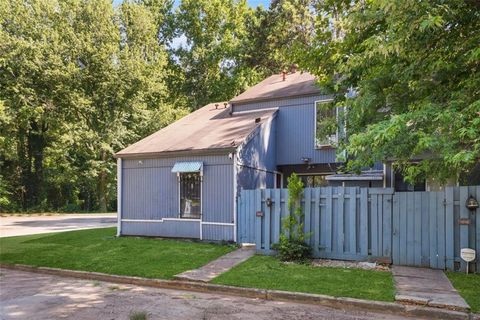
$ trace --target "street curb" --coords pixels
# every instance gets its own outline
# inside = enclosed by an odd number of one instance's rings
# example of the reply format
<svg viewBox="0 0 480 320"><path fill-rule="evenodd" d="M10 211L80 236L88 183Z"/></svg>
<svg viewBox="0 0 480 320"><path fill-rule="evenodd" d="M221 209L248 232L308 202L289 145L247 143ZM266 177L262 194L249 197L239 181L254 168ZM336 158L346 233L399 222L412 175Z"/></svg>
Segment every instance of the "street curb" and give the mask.
<svg viewBox="0 0 480 320"><path fill-rule="evenodd" d="M0 268L69 277L83 279L135 285L169 289L183 290L216 294L222 294L276 301L284 301L326 306L338 309L355 309L365 311L372 311L389 314L416 317L427 317L431 319L478 319L476 315L458 311L447 310L429 307L405 305L400 303L373 301L350 298L336 297L324 295L249 288L238 287L206 283L172 280L153 279L130 276L111 275L102 273L70 270L45 267L38 267L16 264L6 264L0 263Z"/></svg>

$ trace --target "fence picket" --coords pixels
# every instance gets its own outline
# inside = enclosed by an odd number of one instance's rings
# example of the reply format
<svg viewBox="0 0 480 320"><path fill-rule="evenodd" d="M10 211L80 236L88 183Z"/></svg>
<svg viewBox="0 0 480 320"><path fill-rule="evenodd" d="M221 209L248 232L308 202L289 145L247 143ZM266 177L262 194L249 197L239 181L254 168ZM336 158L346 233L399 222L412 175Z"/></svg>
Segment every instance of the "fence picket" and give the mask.
<svg viewBox="0 0 480 320"><path fill-rule="evenodd" d="M325 225L328 226L332 226L333 222L332 215L333 205L332 188L326 188L326 203L325 210L326 218ZM329 254L332 250L332 229L331 227L327 227L325 231L325 252Z"/></svg>
<svg viewBox="0 0 480 320"><path fill-rule="evenodd" d="M439 265L438 260L438 251L437 234L436 230L439 228L439 224L437 220L437 206L436 208L437 202L437 193L428 193L429 209L429 238L430 236L429 242L430 246L429 247L429 266L433 268L438 268Z"/></svg>
<svg viewBox="0 0 480 320"><path fill-rule="evenodd" d="M311 225L311 199L312 189L307 187L304 191L304 198L305 200L303 208L304 212L304 231L306 235L310 235ZM307 236L306 241L310 246L311 244L311 237Z"/></svg>
<svg viewBox="0 0 480 320"><path fill-rule="evenodd" d="M257 215L255 224L256 228L256 232L255 236L256 246L257 250L262 250L264 249L262 241L262 223L263 217ZM257 189L252 192L254 196L255 209L255 213L257 212L261 212L262 208L262 191L261 189Z"/></svg>
<svg viewBox="0 0 480 320"><path fill-rule="evenodd" d="M378 240L379 234L378 229L378 201L379 195L377 194L372 194L371 197L371 254L376 257L380 256L379 255L378 246Z"/></svg>
<svg viewBox="0 0 480 320"><path fill-rule="evenodd" d="M313 247L314 255L318 256L319 252L320 240L320 232L321 228L320 221L320 194L321 190L320 188L316 188L314 194L314 206L312 223L313 223Z"/></svg>
<svg viewBox="0 0 480 320"><path fill-rule="evenodd" d="M270 207L266 205L263 207L265 208L264 217L264 242L265 250L267 254L270 254L271 248L270 250L271 244L271 213L272 209L271 205ZM264 198L265 200L271 197L271 190L269 189L265 189L264 192Z"/></svg>
<svg viewBox="0 0 480 320"><path fill-rule="evenodd" d="M439 269L445 269L446 259L446 252L445 254L446 246L445 223L445 210L444 199L445 195L444 192L436 192L436 201L437 223L438 226L437 231L438 259L437 260Z"/></svg>
<svg viewBox="0 0 480 320"><path fill-rule="evenodd" d="M273 204L275 209L274 212L272 219L272 239L273 243L278 243L279 241L280 234L281 220L281 190L279 189L274 189L274 202Z"/></svg>
<svg viewBox="0 0 480 320"><path fill-rule="evenodd" d="M368 224L368 189L362 188L360 191L360 251L361 255L365 257L368 256L368 248L369 250L368 242L369 236L368 229L369 231Z"/></svg>
<svg viewBox="0 0 480 320"><path fill-rule="evenodd" d="M453 209L454 203L454 194L453 187L447 187L445 190L445 213L446 221L445 219L446 229L446 265L449 270L454 270L454 207Z"/></svg>
<svg viewBox="0 0 480 320"><path fill-rule="evenodd" d="M357 215L357 188L351 187L347 189L350 196L349 203L349 208L348 212L349 220L348 224L349 228L349 252L352 254L357 254L357 223L356 219Z"/></svg>
<svg viewBox="0 0 480 320"><path fill-rule="evenodd" d="M392 249L392 260L394 264L398 264L400 255L400 204L398 195L392 195L393 202L392 219L392 242L393 240Z"/></svg>
<svg viewBox="0 0 480 320"><path fill-rule="evenodd" d="M469 219L469 212L468 208L464 204L466 203L469 196L468 187L460 187L460 196L459 200L460 208L460 219ZM469 224L460 224L459 228L460 240L460 249L469 247ZM466 271L466 266L467 266L466 262L462 259L460 259L460 271Z"/></svg>
<svg viewBox="0 0 480 320"><path fill-rule="evenodd" d="M337 217L337 234L336 232L337 240L337 252L342 253L342 255L345 250L344 245L345 240L344 223L345 208L344 204L345 200L345 188L343 187L338 187L338 202L336 215Z"/></svg>

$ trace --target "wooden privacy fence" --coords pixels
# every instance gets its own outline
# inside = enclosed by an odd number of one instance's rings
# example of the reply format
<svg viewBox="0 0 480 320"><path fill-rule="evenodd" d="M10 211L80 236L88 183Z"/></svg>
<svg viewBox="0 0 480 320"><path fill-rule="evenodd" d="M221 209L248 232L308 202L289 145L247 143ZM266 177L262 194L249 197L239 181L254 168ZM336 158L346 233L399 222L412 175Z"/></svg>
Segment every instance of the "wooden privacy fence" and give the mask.
<svg viewBox="0 0 480 320"><path fill-rule="evenodd" d="M395 264L465 271L466 265L460 258L460 249L467 247L477 250L477 258L480 253L480 209L471 211L466 208L465 204L469 196L473 196L480 200L480 186L475 187L452 187L440 192L395 192L390 188L331 187L305 189L302 201L305 231L309 236L306 240L313 249L313 257L352 260L375 260L390 261ZM240 242L256 243L257 252L265 254L273 254L272 245L278 242L282 226L282 220L288 213L288 191L284 189L259 189L255 190L242 190L238 203L238 234ZM477 259L476 271L480 273L480 264ZM475 263L471 263L470 270L475 270Z"/></svg>

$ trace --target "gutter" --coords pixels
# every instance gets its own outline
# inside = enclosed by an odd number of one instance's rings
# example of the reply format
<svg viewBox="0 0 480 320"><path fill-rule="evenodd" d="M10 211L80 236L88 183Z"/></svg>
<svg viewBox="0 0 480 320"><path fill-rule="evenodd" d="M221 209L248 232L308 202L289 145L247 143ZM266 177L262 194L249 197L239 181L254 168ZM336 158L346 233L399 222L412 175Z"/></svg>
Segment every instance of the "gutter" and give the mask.
<svg viewBox="0 0 480 320"><path fill-rule="evenodd" d="M296 98L303 97L319 95L322 95L320 90L316 90L316 91L307 92L302 94L293 95L289 95L272 97L263 97L255 98L243 99L237 100L233 99L229 101L229 104L233 105L254 103L261 102L271 101L275 100L286 99Z"/></svg>
<svg viewBox="0 0 480 320"><path fill-rule="evenodd" d="M228 154L228 153L236 150L236 147L227 147L223 148L212 148L204 149L182 150L174 151L152 152L126 153L118 153L114 154L114 158L135 159L161 158L168 158L180 156L201 155L219 155Z"/></svg>
<svg viewBox="0 0 480 320"><path fill-rule="evenodd" d="M123 174L122 165L122 158L117 158L117 221L117 237L121 236L121 229L122 223L121 225L122 217L122 172Z"/></svg>

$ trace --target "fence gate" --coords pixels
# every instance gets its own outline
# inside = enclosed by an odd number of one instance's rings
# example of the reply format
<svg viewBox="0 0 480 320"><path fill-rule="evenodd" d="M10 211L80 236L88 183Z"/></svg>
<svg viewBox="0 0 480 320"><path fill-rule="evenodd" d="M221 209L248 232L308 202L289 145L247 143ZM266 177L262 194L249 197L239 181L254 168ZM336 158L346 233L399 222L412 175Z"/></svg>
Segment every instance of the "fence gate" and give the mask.
<svg viewBox="0 0 480 320"><path fill-rule="evenodd" d="M467 199L472 195L480 200L480 186L472 187L447 187L443 192L396 192L393 197L393 247L392 256L394 264L454 270L466 270L466 263L459 258L460 249L467 247L477 249L477 256L480 252L480 210L469 211L466 206ZM477 257L477 272L480 271L480 264ZM469 269L474 271L474 263Z"/></svg>

